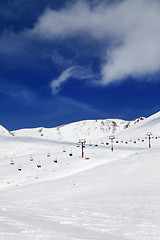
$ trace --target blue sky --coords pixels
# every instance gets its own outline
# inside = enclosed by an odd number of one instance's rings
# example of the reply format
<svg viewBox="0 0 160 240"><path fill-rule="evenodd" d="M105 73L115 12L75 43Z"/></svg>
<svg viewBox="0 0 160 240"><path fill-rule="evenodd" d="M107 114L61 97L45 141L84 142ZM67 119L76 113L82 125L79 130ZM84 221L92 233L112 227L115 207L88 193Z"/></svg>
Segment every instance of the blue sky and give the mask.
<svg viewBox="0 0 160 240"><path fill-rule="evenodd" d="M0 0L0 124L11 130L43 126L52 127L76 121L87 119L110 118L119 118L127 120L131 120L141 116L147 117L159 110L160 98L160 24L160 0L123 0L112 1L96 0L91 1L57 0Z"/></svg>

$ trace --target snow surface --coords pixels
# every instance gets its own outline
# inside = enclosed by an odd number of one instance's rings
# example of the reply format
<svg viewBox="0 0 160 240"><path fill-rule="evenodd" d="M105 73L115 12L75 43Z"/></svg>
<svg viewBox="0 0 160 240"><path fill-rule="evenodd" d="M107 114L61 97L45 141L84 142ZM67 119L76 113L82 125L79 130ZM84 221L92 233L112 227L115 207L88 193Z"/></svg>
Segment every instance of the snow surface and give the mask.
<svg viewBox="0 0 160 240"><path fill-rule="evenodd" d="M77 146L77 142L72 141L72 135L66 139L58 139L51 134L48 128L48 138L41 138L32 134L30 137L28 131L26 136L25 130L19 130L20 134L15 133L15 136L0 136L0 239L5 240L16 239L33 240L63 240L102 240L160 240L160 183L160 113L158 113L136 124L127 129L122 128L116 132L116 138L113 143L114 151L111 151L111 145L107 134L99 136L99 132L92 135L93 139L89 136L85 150L85 157L81 158L81 147ZM148 138L146 138L147 132L153 132L153 138L151 140L151 148L148 148ZM69 132L75 128L76 123L67 126ZM81 131L77 129L77 134ZM74 156L70 156L71 152Z"/></svg>
<svg viewBox="0 0 160 240"><path fill-rule="evenodd" d="M91 120L81 121L61 126L54 128L42 128L44 127L29 129L23 129L15 131L12 133L16 136L26 136L39 138L46 139L50 139L60 141L64 141L75 142L79 141L80 138L84 138L88 141L97 140L97 136L99 138L103 138L121 130L123 130L137 124L145 119L146 118L142 117L131 121L126 121L118 119L105 119Z"/></svg>
<svg viewBox="0 0 160 240"><path fill-rule="evenodd" d="M14 135L5 128L1 125L0 126L0 136L11 136Z"/></svg>

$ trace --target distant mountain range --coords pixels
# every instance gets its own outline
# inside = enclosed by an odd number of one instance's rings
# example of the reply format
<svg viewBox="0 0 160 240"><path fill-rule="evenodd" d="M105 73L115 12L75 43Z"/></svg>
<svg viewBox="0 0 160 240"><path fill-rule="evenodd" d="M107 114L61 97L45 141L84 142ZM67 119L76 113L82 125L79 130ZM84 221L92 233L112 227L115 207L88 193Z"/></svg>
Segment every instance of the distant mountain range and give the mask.
<svg viewBox="0 0 160 240"><path fill-rule="evenodd" d="M29 137L54 140L59 141L68 141L70 142L77 141L82 138L84 138L89 141L107 137L108 136L110 135L129 128L140 123L141 122L146 119L143 117L141 117L131 121L127 121L118 119L107 119L89 120L81 121L68 124L52 128L46 128L42 127L30 129L24 129L18 130L11 132L6 129L2 126L0 124L0 136L8 136Z"/></svg>
<svg viewBox="0 0 160 240"><path fill-rule="evenodd" d="M94 141L103 139L107 139L110 135L114 134L117 138L123 137L128 138L136 136L146 136L147 132L151 132L155 135L160 135L160 112L159 112L147 118L141 117L131 121L127 121L118 119L109 119L87 120L81 121L68 124L52 128L47 128L41 127L29 129L24 129L13 131L9 131L0 124L0 136L11 137L29 137L31 138L51 140L62 142L77 142L81 139L86 139L86 141Z"/></svg>

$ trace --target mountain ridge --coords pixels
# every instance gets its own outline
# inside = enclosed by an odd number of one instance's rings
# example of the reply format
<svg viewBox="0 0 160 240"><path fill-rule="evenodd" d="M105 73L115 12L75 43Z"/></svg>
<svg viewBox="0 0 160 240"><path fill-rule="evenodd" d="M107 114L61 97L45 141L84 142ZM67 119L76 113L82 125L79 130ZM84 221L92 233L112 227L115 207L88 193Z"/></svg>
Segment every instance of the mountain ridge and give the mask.
<svg viewBox="0 0 160 240"><path fill-rule="evenodd" d="M97 138L103 138L107 135L110 135L125 129L129 128L134 125L137 124L145 119L144 117L140 117L131 121L127 121L119 119L106 119L86 120L80 121L67 124L58 126L53 128L49 128L41 127L30 129L22 129L14 131L11 133L15 136L24 136L51 139L61 141L77 141L81 138L85 138L89 141L94 139L95 141Z"/></svg>

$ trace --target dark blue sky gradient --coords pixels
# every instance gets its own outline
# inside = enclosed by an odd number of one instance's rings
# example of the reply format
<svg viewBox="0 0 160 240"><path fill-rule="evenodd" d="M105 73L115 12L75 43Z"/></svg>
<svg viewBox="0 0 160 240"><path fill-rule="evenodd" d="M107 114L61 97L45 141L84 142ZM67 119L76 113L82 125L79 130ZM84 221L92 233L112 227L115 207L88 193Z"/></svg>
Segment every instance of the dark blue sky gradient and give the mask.
<svg viewBox="0 0 160 240"><path fill-rule="evenodd" d="M106 86L102 86L91 83L90 79L83 80L71 78L63 84L61 90L55 95L52 94L50 86L51 81L57 78L68 67L72 65L78 65L92 72L93 76L93 80L100 76L100 70L103 59L104 44L93 40L89 36L81 35L66 39L56 40L53 42L47 42L37 39L28 38L20 34L26 29L32 29L38 18L48 6L53 9L60 9L68 3L74 1L62 0L24 0L20 1L12 0L0 0L0 62L0 124L10 130L43 126L46 127L53 127L75 121L87 119L110 118L121 118L127 120L131 120L141 116L147 117L155 112L159 111L160 99L160 87L159 74L152 76L145 76L148 80L132 78L126 80L118 83L112 83ZM151 80L154 76L154 81Z"/></svg>

